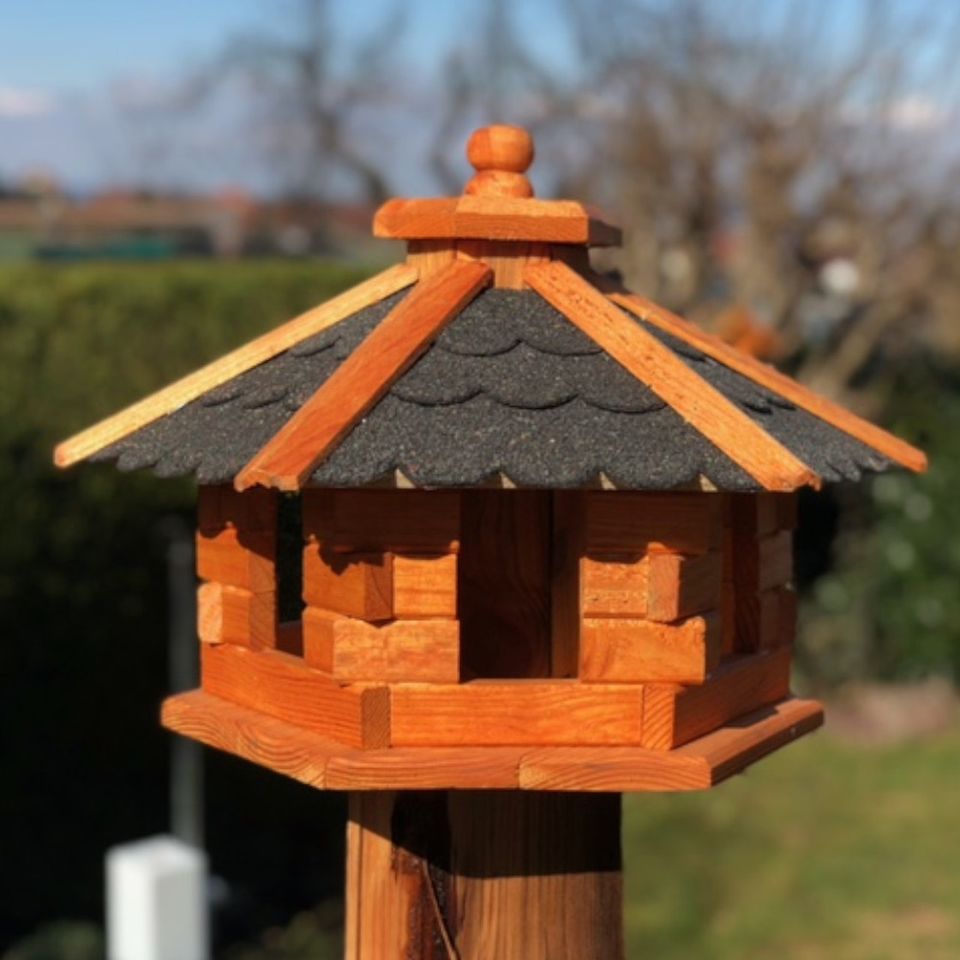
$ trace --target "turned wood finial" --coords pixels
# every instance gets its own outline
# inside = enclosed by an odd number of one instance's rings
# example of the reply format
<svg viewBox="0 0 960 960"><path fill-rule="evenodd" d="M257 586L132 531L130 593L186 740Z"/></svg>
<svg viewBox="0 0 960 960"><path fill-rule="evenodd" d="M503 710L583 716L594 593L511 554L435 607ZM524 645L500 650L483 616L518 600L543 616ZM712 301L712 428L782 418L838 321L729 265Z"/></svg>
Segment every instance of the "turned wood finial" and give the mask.
<svg viewBox="0 0 960 960"><path fill-rule="evenodd" d="M524 128L508 125L491 125L476 130L471 136L467 145L467 158L477 172L466 186L464 194L507 197L533 197L534 190L525 173L534 159L534 144L531 135Z"/></svg>

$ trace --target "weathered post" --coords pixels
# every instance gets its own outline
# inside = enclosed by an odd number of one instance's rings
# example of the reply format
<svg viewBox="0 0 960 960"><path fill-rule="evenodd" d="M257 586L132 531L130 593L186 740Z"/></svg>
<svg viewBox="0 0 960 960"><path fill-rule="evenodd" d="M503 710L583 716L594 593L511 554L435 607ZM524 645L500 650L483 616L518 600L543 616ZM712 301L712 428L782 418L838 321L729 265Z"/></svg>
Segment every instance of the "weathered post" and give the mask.
<svg viewBox="0 0 960 960"><path fill-rule="evenodd" d="M194 473L199 483L197 554L201 688L166 700L162 720L169 729L323 789L350 792L346 957L572 960L621 957L620 793L708 788L821 724L820 704L791 697L789 677L796 616L791 554L797 489L899 465L923 470L924 454L589 268L588 249L620 242L619 230L577 202L535 199L527 176L534 145L524 130L494 125L474 133L467 152L476 172L460 198L389 201L375 216L375 235L407 241L406 260L67 441L56 450L61 467L92 457L163 473Z"/></svg>

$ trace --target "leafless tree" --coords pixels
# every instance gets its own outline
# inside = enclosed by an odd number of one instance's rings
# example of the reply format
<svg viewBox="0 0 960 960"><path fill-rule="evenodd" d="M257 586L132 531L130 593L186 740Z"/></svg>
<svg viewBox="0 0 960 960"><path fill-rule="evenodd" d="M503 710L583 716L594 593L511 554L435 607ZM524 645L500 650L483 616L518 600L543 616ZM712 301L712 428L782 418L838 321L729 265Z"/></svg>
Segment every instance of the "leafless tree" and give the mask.
<svg viewBox="0 0 960 960"><path fill-rule="evenodd" d="M624 222L628 243L617 264L632 284L678 309L708 317L722 307L739 303L779 334L785 355L818 387L864 407L871 395L853 396L866 366L879 349L893 356L919 335L960 346L954 310L960 305L960 280L950 268L960 227L960 195L950 135L960 99L952 52L960 38L960 12L952 5L905 5L876 0L835 7L805 1L609 0L601 8L587 0L564 0L561 7L577 66L568 70L546 69L529 37L520 36L504 3L484 4L472 45L456 51L460 79L451 88L437 156L457 129L454 117L518 120L531 124L543 141L567 147L549 152L558 183L612 207Z"/></svg>

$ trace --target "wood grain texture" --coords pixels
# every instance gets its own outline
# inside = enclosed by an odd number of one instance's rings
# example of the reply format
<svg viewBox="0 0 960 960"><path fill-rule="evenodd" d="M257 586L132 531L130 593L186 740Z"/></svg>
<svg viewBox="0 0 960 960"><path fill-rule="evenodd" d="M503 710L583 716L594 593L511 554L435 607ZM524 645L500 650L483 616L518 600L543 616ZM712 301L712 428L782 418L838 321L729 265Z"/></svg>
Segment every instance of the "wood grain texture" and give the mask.
<svg viewBox="0 0 960 960"><path fill-rule="evenodd" d="M823 709L817 701L788 699L740 717L734 722L670 751L623 747L561 747L532 750L523 755L520 766L520 784L523 789L593 791L678 791L707 789L740 772L756 761L819 727L823 721Z"/></svg>
<svg viewBox="0 0 960 960"><path fill-rule="evenodd" d="M393 267L268 332L170 385L70 438L56 448L54 458L58 467L68 467L115 443L144 426L182 407L204 393L269 360L304 340L409 286L417 280L416 269L406 263Z"/></svg>
<svg viewBox="0 0 960 960"><path fill-rule="evenodd" d="M314 540L306 544L303 553L303 597L306 603L366 621L386 621L394 616L393 596L394 582L394 567L392 554L384 552L356 553L335 553Z"/></svg>
<svg viewBox="0 0 960 960"><path fill-rule="evenodd" d="M583 557L580 562L580 585L582 614L583 618L607 617L638 618L647 616L648 598L647 589L649 570L648 556L642 555L629 555L616 554L607 556L597 555Z"/></svg>
<svg viewBox="0 0 960 960"><path fill-rule="evenodd" d="M325 548L339 552L385 551L433 554L456 553L459 547L460 523L460 493L456 491L386 490L327 490L307 488L302 495L304 537L321 541Z"/></svg>
<svg viewBox="0 0 960 960"><path fill-rule="evenodd" d="M391 199L381 206L374 218L373 232L376 237L412 240L444 239L514 241L601 246L618 246L623 238L620 229L605 221L602 214L576 201L488 196L480 195L455 198Z"/></svg>
<svg viewBox="0 0 960 960"><path fill-rule="evenodd" d="M624 956L622 866L620 843L621 799L617 794L595 794L456 791L448 794L450 886L450 929L459 960L583 960L590 957L618 960Z"/></svg>
<svg viewBox="0 0 960 960"><path fill-rule="evenodd" d="M648 558L648 565L646 617L651 620L667 623L702 612L720 609L722 601L723 569L722 553L718 550L694 557L685 557L681 555L653 553Z"/></svg>
<svg viewBox="0 0 960 960"><path fill-rule="evenodd" d="M235 485L239 491L258 484L287 491L298 491L315 467L421 354L442 329L492 278L491 270L482 263L456 261L420 282L373 330L321 386L237 475Z"/></svg>
<svg viewBox="0 0 960 960"><path fill-rule="evenodd" d="M304 613L304 656L307 664L328 673L338 681L398 682L402 681L456 683L460 675L459 623L455 620L399 620L381 624L373 624L309 606Z"/></svg>
<svg viewBox="0 0 960 960"><path fill-rule="evenodd" d="M408 242L406 262L417 270L419 279L425 279L448 265L456 259L456 245L454 240L412 240Z"/></svg>
<svg viewBox="0 0 960 960"><path fill-rule="evenodd" d="M199 690L171 696L164 701L161 716L163 727L214 748L237 756L313 787L324 789L327 762L334 752L345 750L344 746L247 707L241 706Z"/></svg>
<svg viewBox="0 0 960 960"><path fill-rule="evenodd" d="M692 492L656 493L625 491L591 491L584 494L585 514L585 548L588 555L608 555L616 553L642 554L648 551L693 554L705 553L719 546L722 536L722 514L720 498L715 495Z"/></svg>
<svg viewBox="0 0 960 960"><path fill-rule="evenodd" d="M901 465L918 472L926 470L927 458L923 452L879 427L857 416L847 409L793 380L775 368L734 347L645 298L625 291L610 292L611 300L630 311L643 320L698 348L708 356L781 395L793 403L824 421L858 439Z"/></svg>
<svg viewBox="0 0 960 960"><path fill-rule="evenodd" d="M255 533L249 534L229 526L213 535L197 532L196 543L197 574L202 579L245 589L255 593L273 592L275 587L276 534Z"/></svg>
<svg viewBox="0 0 960 960"><path fill-rule="evenodd" d="M276 535L278 519L278 495L272 490L255 489L239 494L231 485L200 485L198 490L197 513L197 527L202 533L213 536L230 527L252 534Z"/></svg>
<svg viewBox="0 0 960 960"><path fill-rule="evenodd" d="M390 789L405 789L416 790L445 789L455 786L459 789L514 789L518 788L520 761L528 748L490 746L465 749L461 747L393 748L374 751L347 751L331 757L326 767L326 787L330 789L353 790L382 790L387 783Z"/></svg>
<svg viewBox="0 0 960 960"><path fill-rule="evenodd" d="M509 490L465 490L461 492L461 543L458 558L458 602L462 636L462 660L464 677L509 678L549 677L551 673L551 500L549 491Z"/></svg>
<svg viewBox="0 0 960 960"><path fill-rule="evenodd" d="M644 712L642 745L654 749L670 750L720 727L736 717L789 696L791 653L788 647L779 650L742 657L725 663L701 686L683 686L671 684L647 684L644 689Z"/></svg>
<svg viewBox="0 0 960 960"><path fill-rule="evenodd" d="M574 791L668 791L706 788L743 769L761 757L821 725L823 708L814 701L790 699L756 710L708 734L670 751L614 746L570 747L427 747L359 750L198 690L170 697L163 704L162 721L166 728L318 788L377 790L406 789L510 789L518 785L527 790Z"/></svg>
<svg viewBox="0 0 960 960"><path fill-rule="evenodd" d="M584 509L583 496L580 491L558 491L552 493L553 526L552 533L551 606L551 656L550 675L557 678L575 678L578 670L581 621L581 560L584 554Z"/></svg>
<svg viewBox="0 0 960 960"><path fill-rule="evenodd" d="M589 684L560 680L478 681L456 685L426 684L399 684L391 687L391 743L395 746L442 745L640 744L643 712L643 688L637 685Z"/></svg>
<svg viewBox="0 0 960 960"><path fill-rule="evenodd" d="M515 791L446 793L351 794L348 831L347 924L347 960L406 958L410 960L579 960L586 957L623 958L619 795L526 794ZM564 829L575 822L577 830Z"/></svg>
<svg viewBox="0 0 960 960"><path fill-rule="evenodd" d="M585 618L582 627L579 677L586 682L671 682L700 685L720 663L723 621L717 612L706 616L696 616L671 624L658 623L647 619Z"/></svg>
<svg viewBox="0 0 960 960"><path fill-rule="evenodd" d="M821 485L820 477L765 431L744 412L688 367L684 361L624 313L565 263L552 262L527 266L524 276L529 285L618 362L668 404L685 420L768 490L789 491L808 485L817 488Z"/></svg>
<svg viewBox="0 0 960 960"><path fill-rule="evenodd" d="M457 618L457 581L458 559L457 554L424 554L398 553L393 555L393 595L392 604L395 617L399 620L445 619L452 620Z"/></svg>
<svg viewBox="0 0 960 960"><path fill-rule="evenodd" d="M456 246L458 259L482 261L493 270L493 288L520 290L525 288L523 273L528 264L546 262L549 258L549 247L545 244L521 243L506 241L459 241Z"/></svg>
<svg viewBox="0 0 960 960"><path fill-rule="evenodd" d="M367 686L342 686L321 672L310 668L298 658L278 651L253 652L239 646L224 644L216 646L203 646L201 656L202 689L207 693L352 746L363 747L385 746L389 741L389 693L385 687Z"/></svg>
<svg viewBox="0 0 960 960"><path fill-rule="evenodd" d="M259 594L240 588L212 582L199 585L197 596L197 628L200 642L209 644L232 643L248 646L252 649L262 649L274 646L276 637L275 600L272 592Z"/></svg>

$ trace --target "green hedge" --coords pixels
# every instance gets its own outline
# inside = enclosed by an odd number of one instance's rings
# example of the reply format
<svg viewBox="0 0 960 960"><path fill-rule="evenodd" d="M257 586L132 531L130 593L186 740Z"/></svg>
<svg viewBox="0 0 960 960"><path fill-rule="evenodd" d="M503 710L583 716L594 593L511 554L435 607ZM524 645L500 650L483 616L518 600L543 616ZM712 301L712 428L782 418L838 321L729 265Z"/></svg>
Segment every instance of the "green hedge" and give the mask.
<svg viewBox="0 0 960 960"><path fill-rule="evenodd" d="M151 265L18 266L0 269L0 485L4 522L0 545L0 610L5 631L0 649L0 743L5 789L0 791L0 841L8 883L0 907L0 945L46 918L80 916L99 919L101 908L100 856L107 845L166 829L166 739L157 726L157 707L167 685L164 544L158 525L164 516L180 514L192 525L193 486L187 481L161 481L145 474L121 475L105 464L57 472L50 463L53 443L363 278L368 271L314 262L194 263ZM276 900L302 898L304 865L290 866L290 854L256 838L257 820L235 797L225 796L229 813L210 812L211 843L222 851L214 866L255 886L258 867L282 859L282 881ZM211 759L211 808L224 793L258 791L260 806L282 805L286 829L304 829L318 850L340 839L325 839L322 810L336 810L336 800ZM254 836L238 849L235 838L246 830ZM319 882L335 889L340 870Z"/></svg>

